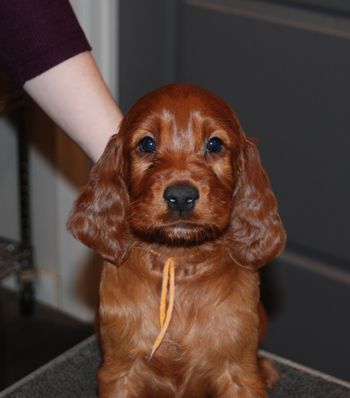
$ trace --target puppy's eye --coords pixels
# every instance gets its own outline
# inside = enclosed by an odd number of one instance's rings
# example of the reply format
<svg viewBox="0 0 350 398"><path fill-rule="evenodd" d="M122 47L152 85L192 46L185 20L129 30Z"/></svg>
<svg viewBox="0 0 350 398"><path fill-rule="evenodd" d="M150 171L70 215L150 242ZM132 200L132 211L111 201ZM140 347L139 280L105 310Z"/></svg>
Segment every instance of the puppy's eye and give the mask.
<svg viewBox="0 0 350 398"><path fill-rule="evenodd" d="M151 137L147 136L142 139L141 140L139 144L139 148L142 152L151 153L155 152L156 150L157 145L155 140Z"/></svg>
<svg viewBox="0 0 350 398"><path fill-rule="evenodd" d="M206 148L207 152L212 153L216 153L220 151L223 147L223 142L220 138L216 137L212 137L208 142Z"/></svg>

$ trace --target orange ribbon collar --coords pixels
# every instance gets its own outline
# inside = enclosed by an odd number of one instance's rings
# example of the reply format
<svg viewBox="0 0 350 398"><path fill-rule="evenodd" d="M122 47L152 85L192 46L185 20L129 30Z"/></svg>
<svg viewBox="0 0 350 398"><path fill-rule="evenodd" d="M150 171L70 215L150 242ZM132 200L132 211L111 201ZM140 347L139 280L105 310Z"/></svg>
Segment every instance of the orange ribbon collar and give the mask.
<svg viewBox="0 0 350 398"><path fill-rule="evenodd" d="M160 308L160 324L161 330L154 343L151 351L150 358L151 359L156 351L159 347L162 342L167 331L170 323L174 307L175 289L175 264L174 259L171 257L166 260L163 271L163 277L161 293Z"/></svg>

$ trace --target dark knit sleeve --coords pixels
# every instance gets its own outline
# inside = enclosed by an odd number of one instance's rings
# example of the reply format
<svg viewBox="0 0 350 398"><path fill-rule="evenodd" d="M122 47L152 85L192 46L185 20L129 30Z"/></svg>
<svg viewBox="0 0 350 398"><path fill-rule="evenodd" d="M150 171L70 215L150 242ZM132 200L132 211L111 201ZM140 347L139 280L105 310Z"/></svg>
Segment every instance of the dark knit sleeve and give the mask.
<svg viewBox="0 0 350 398"><path fill-rule="evenodd" d="M85 51L92 50L79 24L68 0L1 0L0 11L0 62L20 87L28 80L40 74L71 57Z"/></svg>

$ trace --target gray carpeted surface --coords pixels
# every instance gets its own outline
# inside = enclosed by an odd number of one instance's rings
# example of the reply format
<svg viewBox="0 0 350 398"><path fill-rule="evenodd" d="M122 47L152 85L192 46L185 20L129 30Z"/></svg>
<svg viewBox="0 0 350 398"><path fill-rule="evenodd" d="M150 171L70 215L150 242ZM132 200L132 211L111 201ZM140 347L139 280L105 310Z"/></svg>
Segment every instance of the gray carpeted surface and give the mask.
<svg viewBox="0 0 350 398"><path fill-rule="evenodd" d="M91 324L81 322L63 313L38 302L35 305L34 313L30 316L22 316L19 311L18 296L16 293L0 287L0 391L11 385L68 350L91 335L94 331Z"/></svg>
<svg viewBox="0 0 350 398"><path fill-rule="evenodd" d="M0 393L0 398L37 398L41 397L68 398L93 398L97 398L96 372L100 359L100 355L95 336L92 336L81 343L7 389ZM300 366L284 359L272 356L280 371L280 381L278 385L270 394L270 398L350 398L350 384Z"/></svg>

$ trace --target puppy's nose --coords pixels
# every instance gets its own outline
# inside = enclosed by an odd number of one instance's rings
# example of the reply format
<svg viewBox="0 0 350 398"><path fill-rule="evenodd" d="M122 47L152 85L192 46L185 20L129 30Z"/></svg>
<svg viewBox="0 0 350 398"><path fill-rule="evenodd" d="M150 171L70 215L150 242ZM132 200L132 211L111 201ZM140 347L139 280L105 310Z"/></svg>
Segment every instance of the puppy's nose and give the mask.
<svg viewBox="0 0 350 398"><path fill-rule="evenodd" d="M176 185L172 185L166 188L164 192L163 197L167 203L169 209L173 211L178 211L180 212L189 211L193 209L197 200L199 199L199 191L195 186L187 184L178 184Z"/></svg>

